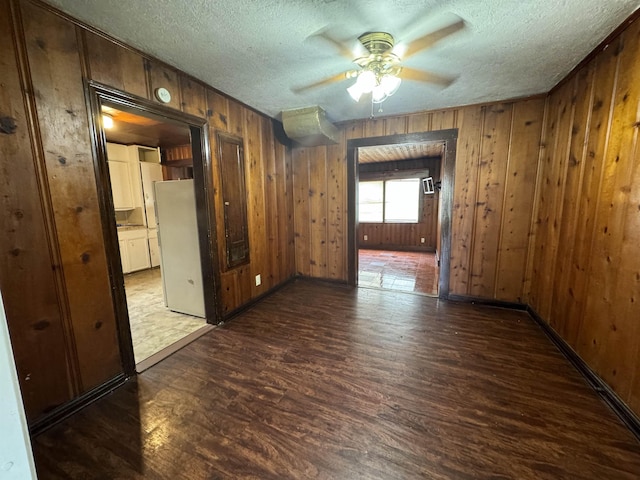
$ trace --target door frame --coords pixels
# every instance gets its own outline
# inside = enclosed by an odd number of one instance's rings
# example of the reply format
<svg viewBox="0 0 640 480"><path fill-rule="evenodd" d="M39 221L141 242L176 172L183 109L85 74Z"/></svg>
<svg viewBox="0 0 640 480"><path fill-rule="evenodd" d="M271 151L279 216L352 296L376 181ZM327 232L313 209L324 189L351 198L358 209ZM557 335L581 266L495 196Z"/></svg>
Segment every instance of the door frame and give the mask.
<svg viewBox="0 0 640 480"><path fill-rule="evenodd" d="M124 282L124 275L122 270L107 159L106 138L100 119L102 103L106 103L140 115L183 126L189 129L191 140L199 241L203 282L206 322L211 325L222 322L220 279L218 264L216 225L213 195L213 170L210 148L208 123L206 119L187 114L91 80L85 80L85 94L89 115L95 173L104 239L116 320L121 359L125 375L135 375L135 362Z"/></svg>
<svg viewBox="0 0 640 480"><path fill-rule="evenodd" d="M441 251L438 252L440 263L438 297L447 299L449 294L451 239L451 227L453 212L454 182L458 129L449 129L436 131L352 139L347 141L347 209L348 213L347 226L347 245L348 285L357 286L358 263L357 232L358 228L357 209L358 202L357 191L359 176L358 151L359 147L432 142L444 142L444 150L441 165L441 179L440 203L438 211L438 221L440 228Z"/></svg>

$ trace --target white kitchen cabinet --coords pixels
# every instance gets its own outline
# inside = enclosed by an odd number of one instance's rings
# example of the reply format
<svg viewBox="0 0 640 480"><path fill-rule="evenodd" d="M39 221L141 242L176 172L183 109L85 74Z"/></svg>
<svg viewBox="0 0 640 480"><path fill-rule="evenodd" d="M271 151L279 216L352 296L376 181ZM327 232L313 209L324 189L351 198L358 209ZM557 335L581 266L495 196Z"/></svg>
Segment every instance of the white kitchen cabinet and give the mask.
<svg viewBox="0 0 640 480"><path fill-rule="evenodd" d="M159 162L160 157L159 149L134 145L128 146L107 142L107 154L112 180L112 193L114 200L115 211L131 210L130 223L147 225L146 216L144 211L148 203L144 200L140 165L146 163L153 164L161 174L162 168Z"/></svg>
<svg viewBox="0 0 640 480"><path fill-rule="evenodd" d="M160 164L161 162L160 153L159 148L144 147L142 146L136 146L138 150L139 161L142 163L151 163Z"/></svg>
<svg viewBox="0 0 640 480"><path fill-rule="evenodd" d="M128 273L151 268L149 253L149 248L146 229L134 229L130 230L119 231L118 236L120 248L120 252L122 261L123 273Z"/></svg>
<svg viewBox="0 0 640 480"><path fill-rule="evenodd" d="M161 261L160 252L160 248L158 240L158 234L156 229L149 229L148 231L149 253L150 257L151 267L156 267L160 265L160 259Z"/></svg>
<svg viewBox="0 0 640 480"><path fill-rule="evenodd" d="M124 162L129 162L129 151L127 146L125 145L118 144L107 142L106 147L108 160L114 160Z"/></svg>
<svg viewBox="0 0 640 480"><path fill-rule="evenodd" d="M131 210L134 208L134 200L131 182L130 167L127 162L115 161L108 161L114 207L116 211Z"/></svg>
<svg viewBox="0 0 640 480"><path fill-rule="evenodd" d="M163 180L159 149L137 145L127 146L108 142L106 146L110 172L114 205L116 212L116 222L126 226L119 229L118 233L123 272L128 273L160 265L160 251L157 237L152 183ZM146 226L150 227L148 234Z"/></svg>
<svg viewBox="0 0 640 480"><path fill-rule="evenodd" d="M130 267L131 272L150 268L150 263L148 241L145 234L145 237L128 240L127 248L128 252Z"/></svg>

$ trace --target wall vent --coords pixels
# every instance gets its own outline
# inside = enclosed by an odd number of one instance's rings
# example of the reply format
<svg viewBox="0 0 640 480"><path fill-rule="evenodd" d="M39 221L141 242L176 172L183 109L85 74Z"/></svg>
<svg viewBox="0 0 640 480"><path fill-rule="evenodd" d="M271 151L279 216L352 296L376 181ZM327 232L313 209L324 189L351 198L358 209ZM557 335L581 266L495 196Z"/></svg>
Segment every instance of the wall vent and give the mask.
<svg viewBox="0 0 640 480"><path fill-rule="evenodd" d="M304 146L313 146L333 144L339 143L339 131L326 117L325 111L319 106L298 109L282 111L282 120L284 129L288 137L298 143Z"/></svg>

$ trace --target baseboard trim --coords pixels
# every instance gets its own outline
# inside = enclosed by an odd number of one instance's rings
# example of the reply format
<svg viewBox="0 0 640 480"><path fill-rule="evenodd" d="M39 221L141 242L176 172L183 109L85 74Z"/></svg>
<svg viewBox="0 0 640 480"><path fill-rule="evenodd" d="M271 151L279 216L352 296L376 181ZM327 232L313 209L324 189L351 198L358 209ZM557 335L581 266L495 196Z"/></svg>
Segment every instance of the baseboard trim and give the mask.
<svg viewBox="0 0 640 480"><path fill-rule="evenodd" d="M127 376L123 373L121 373L97 387L94 388L56 408L29 426L29 432L32 437L39 435L97 400L109 394L122 385L131 377Z"/></svg>
<svg viewBox="0 0 640 480"><path fill-rule="evenodd" d="M235 317L256 305L258 303L265 298L275 293L289 284L299 277L298 275L294 275L283 282L271 288L270 289L237 308L229 312L223 314L223 321L217 325L221 325L231 320Z"/></svg>
<svg viewBox="0 0 640 480"><path fill-rule="evenodd" d="M512 302L505 301L480 297L453 294L449 294L446 298L446 300L455 302L476 304L486 306L496 307L522 311L527 311L527 305L522 303Z"/></svg>
<svg viewBox="0 0 640 480"><path fill-rule="evenodd" d="M602 399L613 411L634 435L640 440L640 419L612 389L605 381L601 379L575 351L571 347L531 306L527 306L526 310L532 318L560 351L567 359L579 372Z"/></svg>
<svg viewBox="0 0 640 480"><path fill-rule="evenodd" d="M451 294L447 297L448 301L467 303L518 310L527 312L534 321L542 330L550 340L573 366L585 379L588 384L620 419L631 432L640 440L640 419L612 389L605 381L601 379L571 347L530 305L514 302L509 302L478 297Z"/></svg>

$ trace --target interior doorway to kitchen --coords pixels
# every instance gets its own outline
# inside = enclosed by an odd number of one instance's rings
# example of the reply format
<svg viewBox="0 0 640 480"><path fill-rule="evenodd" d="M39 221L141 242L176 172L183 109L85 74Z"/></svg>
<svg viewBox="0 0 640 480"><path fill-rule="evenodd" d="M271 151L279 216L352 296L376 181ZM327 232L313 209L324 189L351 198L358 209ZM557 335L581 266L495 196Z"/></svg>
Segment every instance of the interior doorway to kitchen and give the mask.
<svg viewBox="0 0 640 480"><path fill-rule="evenodd" d="M199 253L194 270L199 291L200 310L189 304L181 308L171 304L171 295L185 296L192 287L187 282L185 291L171 268L172 264L185 262L190 250L198 247L191 139L188 127L164 122L159 119L121 110L106 103L100 108L108 123L104 128L118 242L136 370L142 371L213 327L206 324L199 260ZM178 188L187 191L186 211L171 212L180 200ZM171 246L171 228L180 236ZM183 224L185 215L192 219L191 226ZM162 203L161 194L167 199Z"/></svg>
<svg viewBox="0 0 640 480"><path fill-rule="evenodd" d="M205 120L90 82L87 86L87 99L92 111L93 136L97 160L95 166L101 201L102 221L117 319L119 341L125 374L142 371L212 328L221 318L220 307L217 302L218 273L211 259L215 258L216 246L212 203L211 166L208 144L208 128ZM192 232L187 236L166 234L164 208L159 208L166 184L180 186L164 204L187 205L188 215L176 215L188 219ZM169 274L177 264L188 266L182 277ZM175 332L178 319L188 319L182 332ZM192 252L187 260L174 252ZM184 283L192 286L185 293ZM164 322L172 331L161 328ZM183 284L180 289L175 288L176 282ZM173 277L173 286L166 280Z"/></svg>

